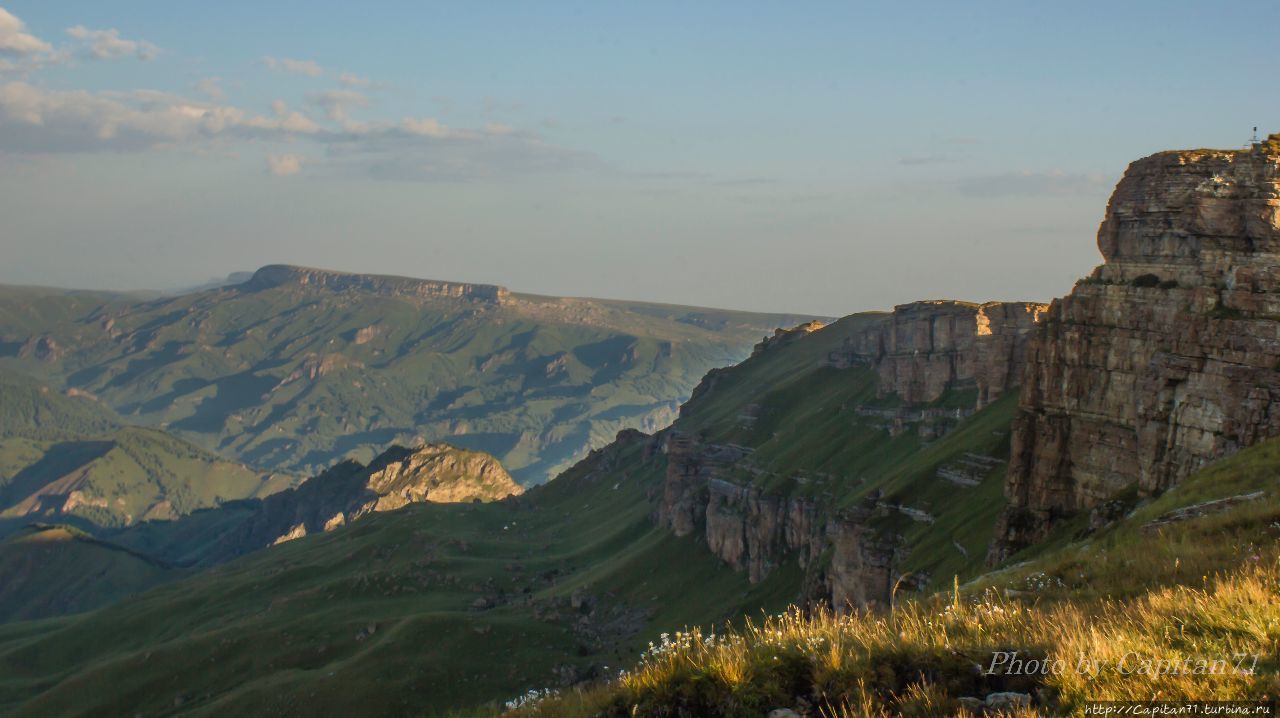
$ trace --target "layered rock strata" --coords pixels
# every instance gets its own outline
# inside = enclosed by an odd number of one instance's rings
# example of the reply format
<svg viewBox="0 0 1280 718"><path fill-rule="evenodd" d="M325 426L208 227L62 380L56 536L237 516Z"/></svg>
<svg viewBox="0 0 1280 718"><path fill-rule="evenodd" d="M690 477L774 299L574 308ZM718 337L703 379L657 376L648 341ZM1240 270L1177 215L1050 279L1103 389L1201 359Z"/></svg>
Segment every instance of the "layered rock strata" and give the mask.
<svg viewBox="0 0 1280 718"><path fill-rule="evenodd" d="M930 403L938 399L950 388L977 387L976 409L996 400L1018 383L1026 358L1027 337L1047 305L1027 302L990 302L982 304L948 300L937 300L898 305L884 323L847 339L843 350L834 354L830 360L838 366L867 365L874 367L879 375L878 392L881 397L896 395L907 405Z"/></svg>
<svg viewBox="0 0 1280 718"><path fill-rule="evenodd" d="M766 494L755 486L741 486L723 478L725 472L750 454L744 447L704 444L688 434L668 432L663 439L667 462L666 478L655 516L658 523L680 536L700 533L710 550L734 569L746 572L751 582L761 581L785 559L797 560L806 571L805 590L807 599L824 601L839 609L886 604L896 578L895 569L905 552L902 540L895 536L882 536L871 528L868 520L883 510L873 498L857 509L833 513L822 511L814 498Z"/></svg>
<svg viewBox="0 0 1280 718"><path fill-rule="evenodd" d="M1160 493L1209 462L1280 432L1280 255L1280 135L1244 151L1166 151L1132 163L1112 195L1096 240L1105 262L1048 310L1030 344L1005 491L1010 504L1000 523L988 559L998 561L1046 535L1063 518L1093 507L1135 484L1144 497Z"/></svg>

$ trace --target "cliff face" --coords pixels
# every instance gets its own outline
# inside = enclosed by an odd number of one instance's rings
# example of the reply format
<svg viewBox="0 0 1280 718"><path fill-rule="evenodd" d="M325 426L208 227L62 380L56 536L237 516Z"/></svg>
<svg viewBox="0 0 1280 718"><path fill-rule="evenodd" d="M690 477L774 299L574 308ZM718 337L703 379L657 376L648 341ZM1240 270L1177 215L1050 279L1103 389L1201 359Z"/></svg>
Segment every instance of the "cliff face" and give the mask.
<svg viewBox="0 0 1280 718"><path fill-rule="evenodd" d="M977 409L991 403L1017 384L1025 363L1027 336L1047 305L1023 302L992 302L981 304L956 301L923 301L897 306L883 324L849 340L844 351L831 359L838 364L871 364L879 372L879 396L897 395L906 404L923 404L938 400L948 388L974 386L978 389Z"/></svg>
<svg viewBox="0 0 1280 718"><path fill-rule="evenodd" d="M490 501L521 494L523 488L514 482L497 460L487 454L459 449L448 445L434 444L414 449L393 446L366 466L353 461L342 462L294 489L274 494L258 502L256 510L221 540L217 558L221 559L322 531L332 530L370 513L396 510L412 503Z"/></svg>
<svg viewBox="0 0 1280 718"><path fill-rule="evenodd" d="M1207 462L1280 432L1280 200L1280 135L1270 142L1245 151L1190 151L1161 153L1132 163L1112 196L1097 237L1105 262L1067 296L1053 303L1030 344L1006 487L1010 505L998 528L989 559L996 561L1041 538L1063 517L1093 507L1134 484L1142 495L1159 494Z"/></svg>
<svg viewBox="0 0 1280 718"><path fill-rule="evenodd" d="M246 291L257 291L276 287L293 285L325 289L331 291L358 291L387 296L464 298L488 302L500 303L509 297L509 291L501 286L441 281L392 276L348 273L285 265L268 265L257 270L240 288Z"/></svg>
<svg viewBox="0 0 1280 718"><path fill-rule="evenodd" d="M867 523L877 509L874 499L858 509L833 513L821 510L814 498L763 493L759 487L739 485L720 477L726 469L750 455L744 447L704 444L688 434L668 432L662 440L667 458L667 472L663 495L654 514L657 522L681 536L700 532L709 550L736 570L746 572L751 582L760 582L785 559L797 560L805 570L805 599L824 601L841 610L849 606L863 607L886 604L895 578L894 567L903 553L900 539L878 535ZM818 561L823 553L830 552L830 561Z"/></svg>

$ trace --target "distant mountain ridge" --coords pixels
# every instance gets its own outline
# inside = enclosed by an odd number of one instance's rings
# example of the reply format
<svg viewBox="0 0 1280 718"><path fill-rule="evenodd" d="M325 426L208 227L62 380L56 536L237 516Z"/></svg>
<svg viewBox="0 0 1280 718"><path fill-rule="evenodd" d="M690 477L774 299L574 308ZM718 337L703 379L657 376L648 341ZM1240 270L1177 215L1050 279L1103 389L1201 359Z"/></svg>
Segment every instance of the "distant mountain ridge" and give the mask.
<svg viewBox="0 0 1280 718"><path fill-rule="evenodd" d="M248 291L256 291L288 285L303 285L335 291L359 291L390 296L441 297L464 298L500 302L511 294L506 288L494 285L474 284L384 275L351 273L288 265L266 265L255 272L245 281L235 287Z"/></svg>
<svg viewBox="0 0 1280 718"><path fill-rule="evenodd" d="M678 404L708 369L740 360L762 333L808 318L645 303L516 294L497 286L272 265L259 269L245 282L169 297L0 286L0 367L27 373L59 390L90 394L130 423L162 429L208 450L269 470L311 475L346 457L368 462L387 445L443 441L496 455L521 484L541 482L625 428L656 429L670 421Z"/></svg>

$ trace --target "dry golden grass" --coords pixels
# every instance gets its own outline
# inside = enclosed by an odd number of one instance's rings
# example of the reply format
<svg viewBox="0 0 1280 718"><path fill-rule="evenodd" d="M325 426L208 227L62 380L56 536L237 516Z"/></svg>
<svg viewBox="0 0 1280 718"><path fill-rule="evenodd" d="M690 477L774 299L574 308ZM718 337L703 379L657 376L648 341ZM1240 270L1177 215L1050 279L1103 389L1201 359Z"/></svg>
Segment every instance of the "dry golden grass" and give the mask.
<svg viewBox="0 0 1280 718"><path fill-rule="evenodd" d="M776 708L793 708L807 715L829 717L966 715L960 698L1010 691L1033 695L1033 706L1018 713L1025 716L1070 714L1089 700L1175 700L1276 699L1280 692L1280 565L1273 551L1222 576L1204 576L1201 587L1165 586L1131 598L1028 604L989 590L976 599L959 596L909 603L885 614L790 613L747 624L743 629L720 635L695 630L670 636L647 652L637 666L606 685L547 698L511 711L512 716L761 716ZM1018 651L1018 659L1040 661L1051 668L1030 676L987 671L998 651Z"/></svg>

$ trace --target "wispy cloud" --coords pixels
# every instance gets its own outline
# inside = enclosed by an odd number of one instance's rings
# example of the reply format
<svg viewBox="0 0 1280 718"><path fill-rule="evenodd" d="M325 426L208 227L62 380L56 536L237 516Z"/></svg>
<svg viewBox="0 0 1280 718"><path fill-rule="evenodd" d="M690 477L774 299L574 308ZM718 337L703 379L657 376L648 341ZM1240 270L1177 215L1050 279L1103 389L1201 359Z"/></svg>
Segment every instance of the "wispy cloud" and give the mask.
<svg viewBox="0 0 1280 718"><path fill-rule="evenodd" d="M265 56L262 61L269 69L281 71L291 74L301 75L311 77L320 77L324 72L323 68L313 60L302 60L290 58L278 58L270 56Z"/></svg>
<svg viewBox="0 0 1280 718"><path fill-rule="evenodd" d="M332 124L323 124L279 101L273 102L270 114L256 113L228 104L151 91L105 92L51 90L18 81L0 84L0 153L33 155L81 152L133 152L153 150L205 150L212 144L234 142L305 142L321 148L324 156L337 170L358 172L377 178L426 181L448 181L600 167L594 156L551 145L535 134L504 126L452 127L433 118L409 117L394 121L353 121L334 104L327 113ZM292 174L290 163L281 155L274 174Z"/></svg>
<svg viewBox="0 0 1280 718"><path fill-rule="evenodd" d="M226 137L274 139L316 134L321 130L317 124L296 113L270 117L247 112L239 108L152 91L100 92L50 90L15 81L0 85L0 151L23 154L99 151L133 151L189 145Z"/></svg>
<svg viewBox="0 0 1280 718"><path fill-rule="evenodd" d="M1076 174L1053 170L1045 172L1035 172L1027 171L966 178L957 182L956 188L963 195L973 197L1010 197L1088 195L1107 191L1109 187L1108 179L1100 175Z"/></svg>
<svg viewBox="0 0 1280 718"><path fill-rule="evenodd" d="M214 101L222 101L225 97L225 93L221 85L221 79L214 77L200 79L193 86L195 91Z"/></svg>
<svg viewBox="0 0 1280 718"><path fill-rule="evenodd" d="M16 57L25 57L49 52L53 49L50 44L27 32L23 22L3 8L0 8L0 54Z"/></svg>
<svg viewBox="0 0 1280 718"><path fill-rule="evenodd" d="M370 103L367 97L360 93L353 90L332 90L324 92L313 93L308 96L309 102L318 108L331 120L338 122L346 121L349 117L349 113L352 109L368 107Z"/></svg>
<svg viewBox="0 0 1280 718"><path fill-rule="evenodd" d="M369 79L349 72L344 72L339 75L337 79L339 83L346 87L359 88L363 88L368 87L371 83Z"/></svg>
<svg viewBox="0 0 1280 718"><path fill-rule="evenodd" d="M935 155L910 156L906 156L899 159L898 164L906 166L915 166L943 164L953 162L954 158L944 155Z"/></svg>
<svg viewBox="0 0 1280 718"><path fill-rule="evenodd" d="M336 88L306 94L303 106L295 110L282 100L273 101L268 111L257 111L231 103L218 77L208 77L195 82L189 95L148 90L104 91L53 89L27 77L44 67L79 57L92 60L153 59L160 50L152 43L122 36L119 30L75 25L64 30L69 41L60 47L32 35L21 20L0 7L0 71L17 77L0 83L0 156L15 159L74 153L170 151L205 155L216 149L228 155L256 142L263 147L267 173L286 178L304 170L359 174L379 178L421 181L462 181L536 173L599 168L602 164L592 155L554 145L535 133L492 121L473 127L451 126L431 116L371 119L353 117L357 110L373 110L373 101L358 89L372 85L367 78L351 73L330 74L317 61L268 55L260 61L274 72L334 80ZM519 106L486 98L485 115ZM274 152L282 145L289 145L288 153Z"/></svg>
<svg viewBox="0 0 1280 718"><path fill-rule="evenodd" d="M160 49L150 42L122 38L117 29L107 29L97 30L88 28L82 25L78 25L66 29L67 35L83 43L88 56L94 59L105 60L117 59L132 56L144 61L154 60Z"/></svg>
<svg viewBox="0 0 1280 718"><path fill-rule="evenodd" d="M295 175L301 170L303 160L301 156L294 154L277 155L273 154L269 154L266 158L268 172L274 176L283 177Z"/></svg>

